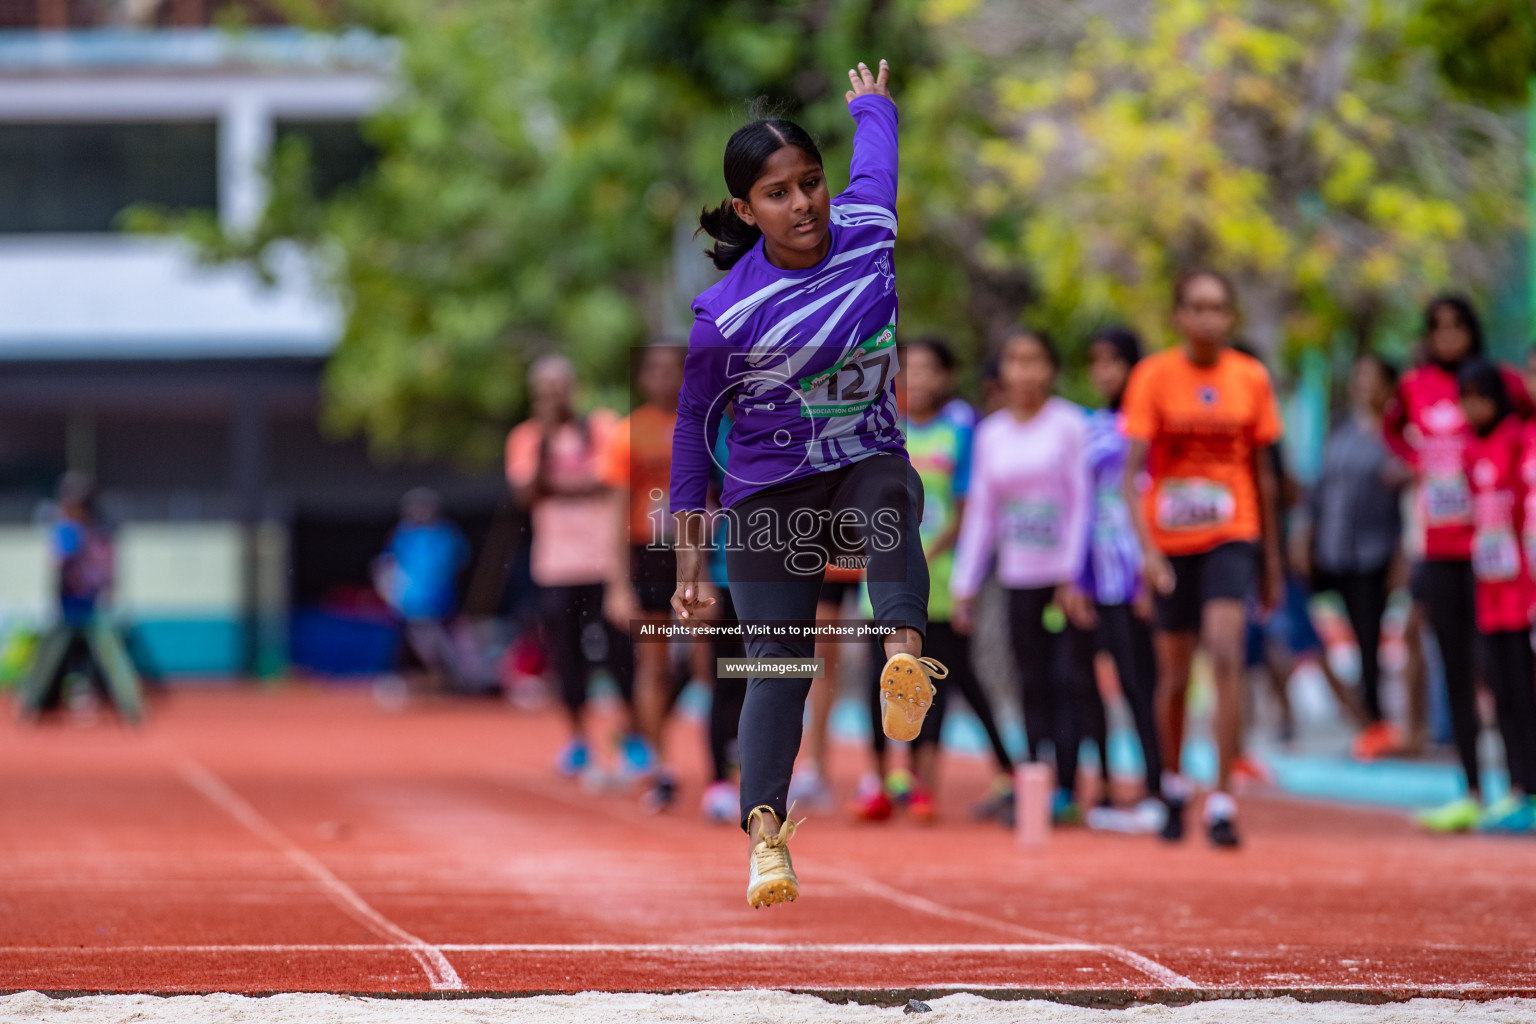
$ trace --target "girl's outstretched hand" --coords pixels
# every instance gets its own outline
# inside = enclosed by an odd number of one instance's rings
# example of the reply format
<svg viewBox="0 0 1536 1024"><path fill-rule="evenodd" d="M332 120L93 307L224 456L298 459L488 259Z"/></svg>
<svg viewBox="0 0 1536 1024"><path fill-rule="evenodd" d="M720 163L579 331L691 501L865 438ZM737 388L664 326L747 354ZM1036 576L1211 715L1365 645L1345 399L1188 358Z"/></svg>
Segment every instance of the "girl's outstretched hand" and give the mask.
<svg viewBox="0 0 1536 1024"><path fill-rule="evenodd" d="M865 63L860 62L856 68L848 71L851 87L846 94L846 99L849 104L858 96L869 95L877 95L891 99L888 87L889 67L887 61L881 58L878 67L878 73L872 73Z"/></svg>

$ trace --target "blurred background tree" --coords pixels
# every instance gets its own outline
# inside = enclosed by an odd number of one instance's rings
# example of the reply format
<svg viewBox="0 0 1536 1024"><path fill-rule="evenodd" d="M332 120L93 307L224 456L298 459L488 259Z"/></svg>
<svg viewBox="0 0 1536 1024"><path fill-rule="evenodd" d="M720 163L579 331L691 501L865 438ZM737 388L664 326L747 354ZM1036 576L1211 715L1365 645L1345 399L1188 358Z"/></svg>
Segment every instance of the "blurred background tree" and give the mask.
<svg viewBox="0 0 1536 1024"><path fill-rule="evenodd" d="M340 433L364 432L379 453L447 454L480 464L496 458L507 426L524 411L523 372L532 355L558 349L574 357L594 399L622 406L630 349L659 334L686 335L689 299L714 279L692 234L700 207L725 198L720 163L725 141L761 97L818 135L834 189L844 186L852 125L844 109L842 69L857 60L890 59L902 118L901 275L903 333L944 330L972 357L1024 312L1072 340L1105 319L1130 320L1156 339L1163 331L1171 276L1189 262L1215 263L1239 279L1252 340L1265 350L1372 339L1438 286L1484 287L1499 276L1522 218L1521 121L1511 109L1531 50L1507 44L1499 25L1530 33L1529 0L1426 0L1422 8L1357 0L641 0L346 0L341 8L286 0L317 29L358 23L399 41L398 97L365 126L379 162L358 185L317 196L301 140L279 147L270 166L271 204L259 225L231 236L211 217L139 219L193 236L210 260L245 260L262 269L297 242L315 257L348 312L344 338L327 371L327 423ZM1484 66L1474 56L1493 30L1501 58ZM1426 28L1454 15L1454 31Z"/></svg>
<svg viewBox="0 0 1536 1024"><path fill-rule="evenodd" d="M990 173L976 197L987 212L1013 211L1020 230L995 248L994 260L1030 267L1042 301L1039 316L1074 333L1105 317L1122 315L1154 338L1164 335L1171 281L1181 268L1204 263L1231 273L1242 295L1247 338L1263 353L1330 343L1342 332L1362 346L1440 286L1474 289L1492 284L1505 267L1511 233L1523 225L1520 119L1468 103L1436 70L1437 52L1404 41L1413 14L1406 7L1355 0L1161 0L1087 5L1060 23L1051 53L1024 47L997 60L995 139L981 143L981 162ZM988 5L948 3L953 29L984 37L995 33Z"/></svg>

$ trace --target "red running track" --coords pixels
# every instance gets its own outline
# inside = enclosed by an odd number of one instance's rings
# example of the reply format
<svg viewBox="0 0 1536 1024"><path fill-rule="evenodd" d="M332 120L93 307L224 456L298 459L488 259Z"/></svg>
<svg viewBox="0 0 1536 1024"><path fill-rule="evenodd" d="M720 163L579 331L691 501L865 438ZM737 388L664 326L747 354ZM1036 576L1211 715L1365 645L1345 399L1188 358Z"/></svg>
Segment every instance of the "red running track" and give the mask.
<svg viewBox="0 0 1536 1024"><path fill-rule="evenodd" d="M590 794L547 769L563 735L555 714L522 715L500 704L421 700L396 713L379 708L366 692L290 688L175 692L158 703L146 728L128 732L111 723L0 727L0 989L11 991L470 993L777 987L886 998L959 989L1102 1002L1281 993L1365 999L1536 994L1536 847L1530 841L1419 836L1401 816L1267 799L1243 801L1248 846L1239 853L1068 829L1041 851L1023 851L999 828L968 823L960 811L986 782L981 761L950 758L939 827L854 825L837 817L812 817L794 842L804 895L794 905L754 912L744 904L745 844L738 832L696 818L697 784L685 788L682 812L656 818L640 812L632 794ZM697 778L702 741L697 726L680 722L672 738ZM846 793L862 763L859 750L838 749L836 778Z"/></svg>

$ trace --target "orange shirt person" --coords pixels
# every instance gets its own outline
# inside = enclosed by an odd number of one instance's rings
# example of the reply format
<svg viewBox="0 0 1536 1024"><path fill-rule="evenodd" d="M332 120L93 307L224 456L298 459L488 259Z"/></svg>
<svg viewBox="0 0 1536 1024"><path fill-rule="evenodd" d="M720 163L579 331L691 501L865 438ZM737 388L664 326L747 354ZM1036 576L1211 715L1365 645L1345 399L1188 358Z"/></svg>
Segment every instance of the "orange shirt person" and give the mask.
<svg viewBox="0 0 1536 1024"><path fill-rule="evenodd" d="M686 346L653 343L642 354L636 379L642 403L616 426L608 444L602 478L622 507L617 522L615 573L608 588L606 614L622 630L633 621L667 622L671 617L671 598L676 586L676 561L672 536L674 521L668 509L673 440ZM635 713L638 727L655 752L657 764L642 799L647 810L662 811L676 803L676 779L666 764L664 735L672 688L667 643L636 643Z"/></svg>
<svg viewBox="0 0 1536 1024"><path fill-rule="evenodd" d="M1175 285L1173 321L1184 343L1144 359L1134 369L1123 400L1124 429L1130 441L1125 480L1127 504L1144 553L1146 578L1156 603L1157 697L1164 766L1162 789L1168 812L1163 835L1172 841L1183 837L1183 809L1191 794L1190 783L1179 774L1185 692L1197 643L1206 649L1215 679L1219 769L1216 789L1206 801L1204 816L1210 839L1216 846L1236 847L1235 804L1230 794L1231 769L1240 749L1242 671L1248 598L1262 581L1266 607L1277 605L1283 579L1275 517L1276 480L1265 449L1279 440L1282 428L1273 387L1263 364L1228 347L1237 324L1235 292L1225 278L1214 271L1201 270L1184 273Z"/></svg>

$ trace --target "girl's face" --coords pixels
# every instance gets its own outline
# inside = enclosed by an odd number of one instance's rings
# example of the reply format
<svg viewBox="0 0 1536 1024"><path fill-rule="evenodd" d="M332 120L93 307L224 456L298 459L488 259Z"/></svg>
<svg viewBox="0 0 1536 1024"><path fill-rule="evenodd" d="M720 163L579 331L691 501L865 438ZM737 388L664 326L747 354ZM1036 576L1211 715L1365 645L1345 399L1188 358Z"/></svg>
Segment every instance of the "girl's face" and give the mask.
<svg viewBox="0 0 1536 1024"><path fill-rule="evenodd" d="M1440 304L1432 313L1432 326L1426 341L1426 349L1431 358L1443 363L1454 364L1461 362L1470 352L1472 345L1472 334L1456 309L1448 304Z"/></svg>
<svg viewBox="0 0 1536 1024"><path fill-rule="evenodd" d="M1460 397L1460 402L1464 415L1471 426L1478 432L1485 432L1491 428L1497 415L1497 407L1494 400L1475 392L1463 390Z"/></svg>
<svg viewBox="0 0 1536 1024"><path fill-rule="evenodd" d="M921 417L936 411L939 403L947 392L948 376L937 357L927 348L920 346L906 348L903 369L907 409Z"/></svg>
<svg viewBox="0 0 1536 1024"><path fill-rule="evenodd" d="M830 195L821 165L799 148L786 145L777 150L765 163L746 200L733 199L734 210L743 221L760 229L771 255L795 268L811 267L824 256L830 243Z"/></svg>
<svg viewBox="0 0 1536 1024"><path fill-rule="evenodd" d="M1055 368L1046 349L1038 339L1028 335L1018 335L1010 339L1004 347L999 364L999 377L1003 393L1010 404L1039 405L1050 396L1054 386Z"/></svg>
<svg viewBox="0 0 1536 1024"><path fill-rule="evenodd" d="M1104 400L1112 403L1122 394L1128 379L1130 368L1114 345L1107 342L1097 342L1090 345L1088 363L1088 376L1091 384Z"/></svg>
<svg viewBox="0 0 1536 1024"><path fill-rule="evenodd" d="M1173 313L1174 326L1184 338L1193 343L1209 345L1224 345L1230 338L1236 326L1236 314L1231 297L1221 280L1206 276L1197 276L1185 283L1180 301Z"/></svg>

